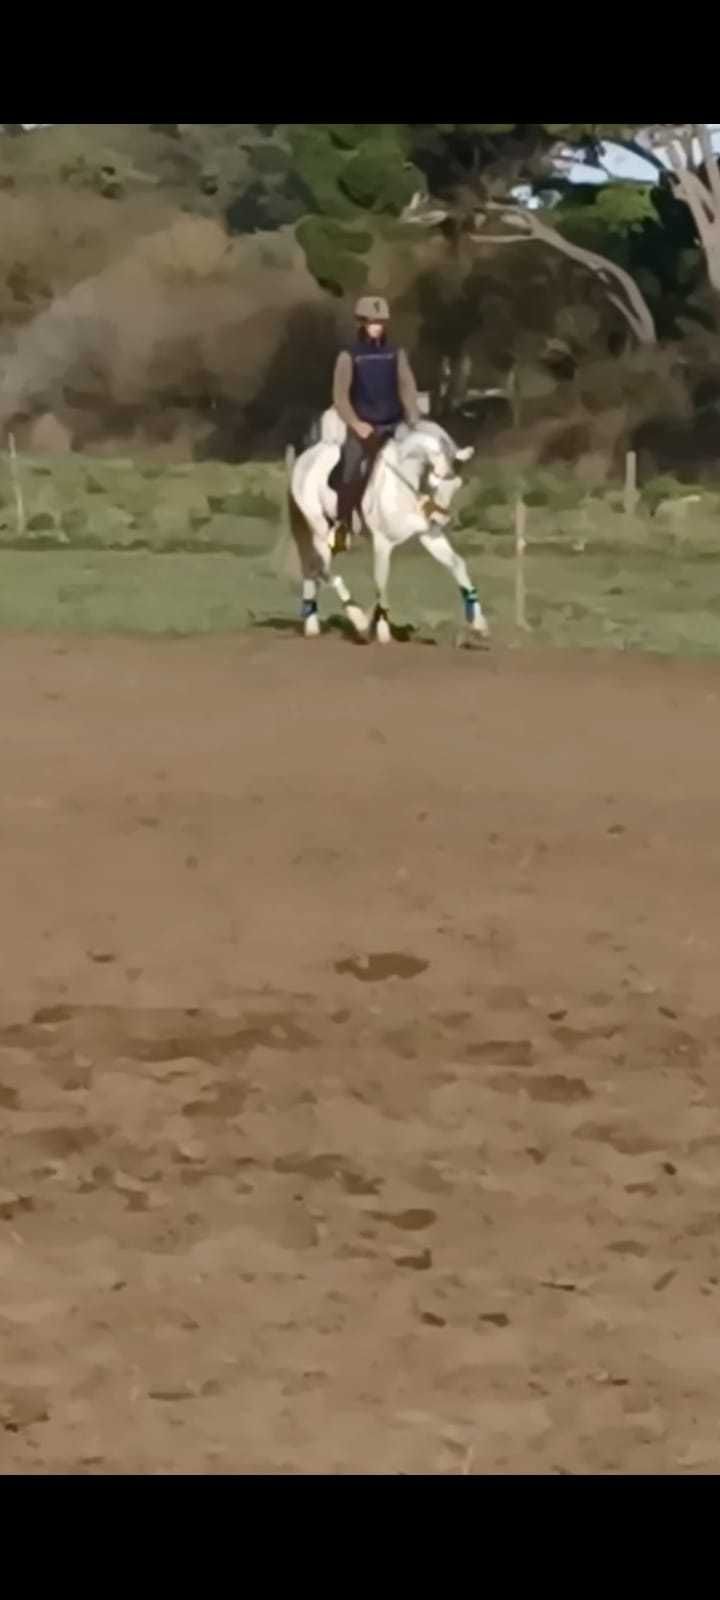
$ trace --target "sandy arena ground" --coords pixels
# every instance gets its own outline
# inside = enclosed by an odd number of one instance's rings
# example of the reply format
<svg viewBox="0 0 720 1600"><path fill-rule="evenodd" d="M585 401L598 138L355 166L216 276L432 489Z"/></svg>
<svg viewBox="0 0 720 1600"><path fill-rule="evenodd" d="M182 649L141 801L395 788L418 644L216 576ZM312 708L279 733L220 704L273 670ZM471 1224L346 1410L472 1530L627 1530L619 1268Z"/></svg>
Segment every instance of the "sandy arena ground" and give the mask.
<svg viewBox="0 0 720 1600"><path fill-rule="evenodd" d="M0 640L2 777L0 792L0 1471L7 1473L656 1473L720 1471L720 994L717 987L720 904L720 666L544 654L477 654L407 646L383 651L261 635L230 641Z"/></svg>

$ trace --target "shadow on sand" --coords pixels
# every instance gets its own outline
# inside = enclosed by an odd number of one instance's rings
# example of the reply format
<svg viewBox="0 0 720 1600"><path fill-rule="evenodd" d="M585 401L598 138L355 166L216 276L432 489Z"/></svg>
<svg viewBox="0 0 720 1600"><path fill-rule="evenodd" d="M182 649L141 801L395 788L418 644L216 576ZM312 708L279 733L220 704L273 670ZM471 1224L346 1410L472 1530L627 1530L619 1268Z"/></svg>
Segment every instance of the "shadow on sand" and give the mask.
<svg viewBox="0 0 720 1600"><path fill-rule="evenodd" d="M302 636L302 621L296 618L275 615L262 618L251 618L251 628L289 636ZM352 645L364 647L371 641L359 635L344 615L334 615L322 621L322 632L335 635ZM403 644L413 643L425 645L435 645L438 641L425 635L409 624L391 624L391 631L393 642Z"/></svg>

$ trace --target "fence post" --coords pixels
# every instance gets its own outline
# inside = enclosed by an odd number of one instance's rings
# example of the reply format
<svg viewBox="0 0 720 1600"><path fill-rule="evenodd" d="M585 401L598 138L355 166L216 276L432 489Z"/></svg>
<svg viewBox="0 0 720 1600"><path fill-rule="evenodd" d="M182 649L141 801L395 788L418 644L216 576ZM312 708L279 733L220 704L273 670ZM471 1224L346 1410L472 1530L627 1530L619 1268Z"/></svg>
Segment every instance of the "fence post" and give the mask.
<svg viewBox="0 0 720 1600"><path fill-rule="evenodd" d="M518 629L528 631L526 607L525 558L526 546L527 510L524 500L519 496L515 503L515 621Z"/></svg>
<svg viewBox="0 0 720 1600"><path fill-rule="evenodd" d="M14 434L10 433L9 438L9 453L10 473L15 503L18 538L24 539L26 532L26 517L24 497Z"/></svg>
<svg viewBox="0 0 720 1600"><path fill-rule="evenodd" d="M637 457L635 451L627 451L625 462L625 478L623 500L625 516L633 516L637 509L638 498L637 483Z"/></svg>

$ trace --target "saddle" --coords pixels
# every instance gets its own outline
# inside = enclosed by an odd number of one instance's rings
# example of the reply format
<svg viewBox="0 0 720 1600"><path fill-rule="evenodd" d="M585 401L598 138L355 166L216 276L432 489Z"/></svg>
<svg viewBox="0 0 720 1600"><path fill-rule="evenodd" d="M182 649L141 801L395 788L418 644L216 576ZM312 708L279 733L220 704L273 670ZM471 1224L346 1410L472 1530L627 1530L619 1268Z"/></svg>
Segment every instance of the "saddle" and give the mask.
<svg viewBox="0 0 720 1600"><path fill-rule="evenodd" d="M373 472L379 457L387 441L387 436L375 435L367 440L359 460L356 473L350 484L343 484L345 453L345 446L342 447L338 460L331 470L327 480L329 488L337 493L344 486L348 491L352 491L358 503L361 498Z"/></svg>

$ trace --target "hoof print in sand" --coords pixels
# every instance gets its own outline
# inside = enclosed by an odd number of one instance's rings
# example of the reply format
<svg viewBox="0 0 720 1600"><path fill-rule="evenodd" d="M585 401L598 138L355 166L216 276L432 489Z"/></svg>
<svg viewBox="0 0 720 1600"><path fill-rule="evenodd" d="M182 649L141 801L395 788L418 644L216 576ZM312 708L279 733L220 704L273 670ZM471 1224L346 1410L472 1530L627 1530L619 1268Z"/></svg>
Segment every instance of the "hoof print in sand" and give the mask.
<svg viewBox="0 0 720 1600"><path fill-rule="evenodd" d="M350 975L362 982L381 982L393 978L408 980L427 970L428 961L400 952L381 952L360 957L343 959L334 964L335 971L342 975Z"/></svg>
<svg viewBox="0 0 720 1600"><path fill-rule="evenodd" d="M420 1252L413 1254L398 1256L394 1258L396 1267L407 1268L418 1271L424 1271L430 1269L433 1260L431 1250L425 1249Z"/></svg>

